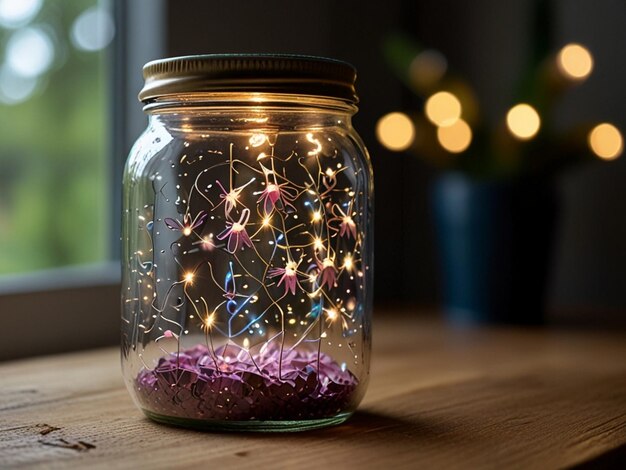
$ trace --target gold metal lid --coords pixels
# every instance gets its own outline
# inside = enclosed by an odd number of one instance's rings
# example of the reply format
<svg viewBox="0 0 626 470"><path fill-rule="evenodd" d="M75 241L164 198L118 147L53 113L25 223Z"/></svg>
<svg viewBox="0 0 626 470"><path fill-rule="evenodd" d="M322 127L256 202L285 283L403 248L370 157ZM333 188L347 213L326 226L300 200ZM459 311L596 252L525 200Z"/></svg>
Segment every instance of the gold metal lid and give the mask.
<svg viewBox="0 0 626 470"><path fill-rule="evenodd" d="M152 61L146 64L143 69L145 84L139 95L139 100L146 103L159 97L177 94L205 92L259 92L285 94L299 94L337 98L355 104L358 100L355 90L356 70L352 65L342 61L320 57L282 54L211 54L168 58Z"/></svg>

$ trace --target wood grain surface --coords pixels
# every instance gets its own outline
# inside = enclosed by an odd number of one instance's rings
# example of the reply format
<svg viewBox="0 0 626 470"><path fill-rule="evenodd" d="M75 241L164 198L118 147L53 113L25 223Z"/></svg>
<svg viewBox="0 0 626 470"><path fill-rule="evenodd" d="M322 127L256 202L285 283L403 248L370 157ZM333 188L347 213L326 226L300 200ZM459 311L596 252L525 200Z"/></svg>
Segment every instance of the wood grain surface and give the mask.
<svg viewBox="0 0 626 470"><path fill-rule="evenodd" d="M293 434L252 434L202 433L150 423L133 404L122 383L117 349L97 350L0 364L0 468L24 467L35 468L239 468L358 469L425 468L564 468L583 463L619 466L626 455L626 334L538 329L498 329L452 330L437 320L406 312L379 312L376 316L372 377L369 390L358 412L344 426Z"/></svg>

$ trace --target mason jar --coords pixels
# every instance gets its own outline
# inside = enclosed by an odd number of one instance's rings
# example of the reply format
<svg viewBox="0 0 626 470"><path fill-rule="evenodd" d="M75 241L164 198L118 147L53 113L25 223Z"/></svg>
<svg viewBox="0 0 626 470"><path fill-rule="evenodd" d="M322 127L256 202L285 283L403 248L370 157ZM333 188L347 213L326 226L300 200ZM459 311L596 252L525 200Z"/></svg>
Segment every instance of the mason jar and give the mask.
<svg viewBox="0 0 626 470"><path fill-rule="evenodd" d="M355 71L349 64L331 59L285 55L204 55L157 60L144 66L145 85L139 95L150 123L130 152L124 173L122 255L122 364L126 384L138 407L154 421L199 428L262 431L300 430L341 423L352 414L365 393L369 374L371 331L373 260L372 217L372 170L367 152L350 121L356 112Z"/></svg>

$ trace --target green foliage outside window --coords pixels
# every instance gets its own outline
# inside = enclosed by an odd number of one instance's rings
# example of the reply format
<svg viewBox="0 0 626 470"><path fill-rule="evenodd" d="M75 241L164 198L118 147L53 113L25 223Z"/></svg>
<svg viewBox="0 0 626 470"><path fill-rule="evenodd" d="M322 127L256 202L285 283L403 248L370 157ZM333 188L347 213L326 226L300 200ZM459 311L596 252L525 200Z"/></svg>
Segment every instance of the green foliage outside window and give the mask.
<svg viewBox="0 0 626 470"><path fill-rule="evenodd" d="M61 266L98 262L106 258L110 233L108 141L107 137L108 105L106 75L106 53L103 48L112 38L112 21L104 6L92 0L53 1L17 0L0 0L0 274L22 272ZM24 17L24 8L33 8L28 14Z"/></svg>

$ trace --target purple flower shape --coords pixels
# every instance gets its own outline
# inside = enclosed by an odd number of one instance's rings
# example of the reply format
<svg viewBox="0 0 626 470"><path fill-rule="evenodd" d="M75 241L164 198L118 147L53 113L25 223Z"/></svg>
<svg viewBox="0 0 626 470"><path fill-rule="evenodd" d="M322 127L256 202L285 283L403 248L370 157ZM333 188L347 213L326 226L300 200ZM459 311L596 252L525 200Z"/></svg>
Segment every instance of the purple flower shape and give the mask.
<svg viewBox="0 0 626 470"><path fill-rule="evenodd" d="M284 282L285 294L290 291L294 296L296 292L297 282L297 263L293 261L288 261L285 267L279 268L274 268L270 269L268 273L268 277L271 278L281 276L277 284L278 287Z"/></svg>
<svg viewBox="0 0 626 470"><path fill-rule="evenodd" d="M327 285L328 288L332 288L335 285L337 272L334 261L331 258L327 257L322 261L317 261L319 269L320 286Z"/></svg>
<svg viewBox="0 0 626 470"><path fill-rule="evenodd" d="M171 218L165 218L164 222L169 229L182 232L184 236L189 236L196 229L202 226L206 219L207 215L204 211L200 211L193 219L189 213L185 213L183 217L183 221L181 222L178 220Z"/></svg>
<svg viewBox="0 0 626 470"><path fill-rule="evenodd" d="M266 183L265 188L263 191L255 193L255 195L261 194L257 202L259 204L263 203L263 210L266 215L271 213L279 200L285 210L288 208L295 211L295 207L290 203L295 200L296 196L293 191L293 188L288 187L287 183L283 183L279 184L270 182L267 173L266 176Z"/></svg>
<svg viewBox="0 0 626 470"><path fill-rule="evenodd" d="M254 178L243 185L232 189L229 191L227 191L219 180L216 180L216 184L220 187L220 196L219 196L222 201L215 207L217 207L224 202L225 214L227 217L233 209L236 208L239 201L239 197L244 188L253 182Z"/></svg>
<svg viewBox="0 0 626 470"><path fill-rule="evenodd" d="M221 241L227 238L227 249L230 253L234 253L241 247L245 246L252 247L252 242L247 232L245 227L249 220L250 212L247 208L242 210L239 221L226 221L226 229L217 235L217 239Z"/></svg>
<svg viewBox="0 0 626 470"><path fill-rule="evenodd" d="M273 209L278 201L281 200L281 191L279 185L269 183L264 190L260 193L261 195L257 203L263 203L263 209L265 214L269 214Z"/></svg>
<svg viewBox="0 0 626 470"><path fill-rule="evenodd" d="M329 224L333 222L340 221L339 229L334 228L334 230L339 231L339 236L342 237L346 236L348 239L352 238L356 240L357 236L357 228L355 223L352 217L352 203L345 213L338 204L335 204L332 209L332 212L334 216L333 218L329 220Z"/></svg>

